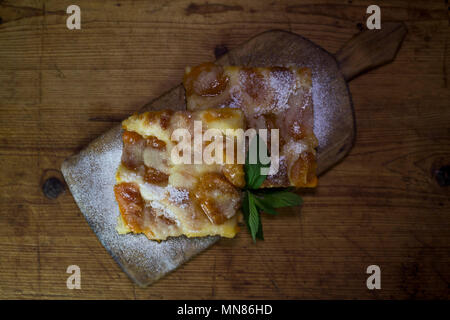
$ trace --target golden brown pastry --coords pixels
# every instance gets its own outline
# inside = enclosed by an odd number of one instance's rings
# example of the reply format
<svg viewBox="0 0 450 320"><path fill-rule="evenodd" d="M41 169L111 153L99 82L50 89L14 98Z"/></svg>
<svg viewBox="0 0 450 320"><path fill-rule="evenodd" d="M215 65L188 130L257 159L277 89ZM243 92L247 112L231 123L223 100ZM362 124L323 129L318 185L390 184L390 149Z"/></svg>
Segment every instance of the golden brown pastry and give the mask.
<svg viewBox="0 0 450 320"><path fill-rule="evenodd" d="M233 137L233 130L245 128L243 112L237 109L215 109L199 111L165 111L149 112L134 115L123 121L123 148L122 159L116 175L117 183L114 188L115 195L119 205L120 213L117 230L121 233L144 233L149 239L160 240L182 235L197 237L212 235L219 235L225 237L234 237L239 229L237 225L241 204L241 189L245 184L243 165L235 164L176 164L170 154L179 142L172 140L172 134L177 128L187 129L193 138L194 120L202 121L203 130L214 128L219 130L225 139ZM208 144L203 142L204 147Z"/></svg>

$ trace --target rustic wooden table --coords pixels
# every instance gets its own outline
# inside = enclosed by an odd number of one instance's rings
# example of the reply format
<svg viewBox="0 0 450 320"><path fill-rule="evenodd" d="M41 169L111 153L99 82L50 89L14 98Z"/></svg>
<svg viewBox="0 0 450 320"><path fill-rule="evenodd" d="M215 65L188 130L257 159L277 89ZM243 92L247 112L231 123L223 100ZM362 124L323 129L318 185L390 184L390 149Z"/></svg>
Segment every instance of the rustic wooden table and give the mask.
<svg viewBox="0 0 450 320"><path fill-rule="evenodd" d="M235 240L223 240L153 286L143 289L133 284L103 248L85 221L68 190L53 200L43 196L43 184L50 177L62 178L59 169L62 161L135 110L181 81L185 66L203 62L263 31L274 28L288 30L305 36L333 53L365 25L366 9L373 1L327 1L318 5L313 1L212 1L101 1L81 0L73 1L0 1L0 211L0 298L116 298L135 299L190 298L236 299L243 298L401 298L450 298L450 190L448 186L450 170L449 12L447 1L376 1L382 11L382 21L405 21L408 34L394 62L371 72L351 82L357 129L356 144L345 160L321 177L319 188L305 195L303 208L274 218L264 216L265 241L253 245L247 233L242 231ZM73 3L81 7L81 30L67 30L66 25L66 7ZM370 264L381 267L381 290L368 290L366 269ZM68 290L66 267L77 264L81 269L81 290Z"/></svg>

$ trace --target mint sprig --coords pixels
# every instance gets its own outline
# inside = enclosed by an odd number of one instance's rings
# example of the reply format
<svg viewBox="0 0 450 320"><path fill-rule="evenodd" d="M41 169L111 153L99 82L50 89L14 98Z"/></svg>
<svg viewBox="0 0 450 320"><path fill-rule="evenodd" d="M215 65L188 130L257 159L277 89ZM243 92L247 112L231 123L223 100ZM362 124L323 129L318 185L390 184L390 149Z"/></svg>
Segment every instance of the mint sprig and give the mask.
<svg viewBox="0 0 450 320"><path fill-rule="evenodd" d="M268 176L261 174L261 168L270 167L270 163L265 165L262 164L259 157L259 147L266 148L262 150L267 153L267 147L262 139L257 135L249 144L257 143L257 162L253 164L249 164L249 154L247 154L245 168L246 188L243 201L242 208L244 219L254 242L258 239L264 240L262 224L260 215L262 211L275 216L279 213L274 209L285 207L297 206L302 204L302 198L296 194L287 190L274 190L266 189L263 191L257 190L263 183Z"/></svg>
<svg viewBox="0 0 450 320"><path fill-rule="evenodd" d="M261 169L265 167L266 168L270 168L270 162L267 164L262 164L259 157L260 152L259 148L262 148L264 152L267 152L267 147L263 140L257 135L250 141L249 148L249 152L247 153L246 160L244 167L245 169L246 187L249 189L258 189L262 184L266 178L266 175L261 175ZM250 163L249 154L251 149L252 150L256 151L256 163Z"/></svg>

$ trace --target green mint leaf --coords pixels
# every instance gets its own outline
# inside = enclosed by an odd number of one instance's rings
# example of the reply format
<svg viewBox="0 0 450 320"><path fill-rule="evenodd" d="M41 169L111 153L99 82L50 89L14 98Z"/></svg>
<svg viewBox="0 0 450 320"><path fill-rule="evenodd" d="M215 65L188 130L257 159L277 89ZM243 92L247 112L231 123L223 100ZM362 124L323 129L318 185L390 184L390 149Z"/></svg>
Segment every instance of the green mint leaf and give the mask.
<svg viewBox="0 0 450 320"><path fill-rule="evenodd" d="M261 210L269 214L275 215L279 214L278 213L274 208L269 201L267 201L263 198L261 198L255 197L255 202L257 207Z"/></svg>
<svg viewBox="0 0 450 320"><path fill-rule="evenodd" d="M298 195L292 192L286 191L278 191L274 192L263 193L259 196L263 197L258 200L266 205L269 205L273 208L280 208L285 207L298 206L302 204L303 202L302 198Z"/></svg>
<svg viewBox="0 0 450 320"><path fill-rule="evenodd" d="M249 213L248 224L253 241L256 241L256 235L257 235L260 224L260 218L259 213L256 206L255 200L255 196L248 191L247 192L248 197Z"/></svg>
<svg viewBox="0 0 450 320"><path fill-rule="evenodd" d="M258 211L253 209L250 212L250 201L254 203L255 196L248 191L244 192L244 197L242 205L242 209L244 220L251 235L254 242L256 237L258 239L264 240L263 232L262 227L262 223ZM255 216L258 221L258 223L255 222ZM252 219L249 218L252 217Z"/></svg>
<svg viewBox="0 0 450 320"><path fill-rule="evenodd" d="M265 179L266 179L267 175L261 174L261 168L270 167L270 163L263 165L259 158L259 148L263 148L261 150L267 154L267 147L263 140L259 138L259 135L256 135L250 142L249 149L255 149L257 153L256 163L250 163L249 158L249 151L247 154L245 166L245 175L247 187L251 189L257 189L261 186Z"/></svg>
<svg viewBox="0 0 450 320"><path fill-rule="evenodd" d="M262 222L261 217L259 217L259 221L258 232L256 234L256 238L262 240L264 240L263 230L262 226Z"/></svg>

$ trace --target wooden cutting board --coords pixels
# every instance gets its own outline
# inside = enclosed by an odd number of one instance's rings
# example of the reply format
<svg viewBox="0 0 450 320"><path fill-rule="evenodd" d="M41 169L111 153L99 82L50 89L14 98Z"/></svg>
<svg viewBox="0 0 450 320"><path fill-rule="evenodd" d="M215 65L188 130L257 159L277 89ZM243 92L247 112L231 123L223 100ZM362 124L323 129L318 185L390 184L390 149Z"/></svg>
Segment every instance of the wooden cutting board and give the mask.
<svg viewBox="0 0 450 320"><path fill-rule="evenodd" d="M308 40L296 34L283 31L270 31L260 34L221 57L217 62L224 65L269 66L282 66L292 64L311 68L313 77L314 131L319 141L318 154L318 173L321 174L343 159L352 146L355 135L355 125L351 97L347 84L353 78L368 70L392 61L406 33L405 25L398 23L384 23L382 30L367 30L354 37L334 56ZM113 186L115 182L115 172L120 160L122 148L121 139L121 128L119 124L95 140L79 153L66 160L62 166L62 172L74 198L92 229L103 245L131 279L141 286L145 286L155 281L182 264L217 241L218 237L193 238L177 237L159 243L147 240L144 235L118 235L115 230L116 222L119 211L113 193ZM141 111L148 110L169 109L180 110L185 109L184 88L179 85L143 107Z"/></svg>

